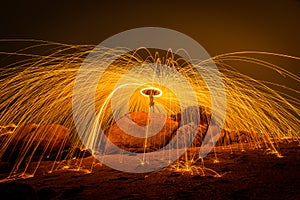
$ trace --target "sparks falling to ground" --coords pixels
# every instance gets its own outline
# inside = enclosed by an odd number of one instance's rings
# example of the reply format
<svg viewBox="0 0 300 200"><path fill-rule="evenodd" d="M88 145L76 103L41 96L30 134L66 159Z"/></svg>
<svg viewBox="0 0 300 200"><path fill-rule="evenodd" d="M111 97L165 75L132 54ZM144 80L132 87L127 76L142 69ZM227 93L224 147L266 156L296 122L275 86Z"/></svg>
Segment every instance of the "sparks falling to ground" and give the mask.
<svg viewBox="0 0 300 200"><path fill-rule="evenodd" d="M160 52L142 48L130 53L125 53L117 60L109 65L98 82L95 100L97 120L107 137L117 146L128 151L144 154L155 151L165 146L176 134L183 133L194 125L185 123L180 117L180 113L189 112L189 106L194 106L191 102L192 94L196 95L200 122L197 127L197 134L191 147L195 149L200 147L208 126L211 113L211 96L207 86L197 69L204 71L213 61L218 67L225 85L226 97L226 115L224 127L217 144L219 146L225 146L235 143L242 151L245 145L255 148L264 148L278 156L282 156L278 147L279 142L299 141L300 132L299 99L294 96L300 95L298 89L288 88L275 82L259 81L235 70L235 61L238 65L249 63L271 71L275 71L299 84L300 77L287 71L273 63L260 59L259 55L294 60L299 64L300 58L286 55L266 52L237 52L224 54L213 57L209 60L200 60L193 66L177 55L177 51ZM87 172L93 172L93 166L100 163L95 161L87 167L82 158L90 155L86 146L82 144L82 140L89 146L95 146L103 140L97 136L97 131L88 134L83 138L79 138L73 121L72 106L73 89L77 73L83 60L95 46L91 45L69 45L40 41L30 41L35 44L12 53L1 52L1 54L15 57L22 56L22 60L1 68L0 137L0 161L11 163L11 170L8 177L0 177L6 180L22 177L33 176L38 169L42 160L49 160L54 161L50 172L61 169L75 170ZM220 176L217 172L204 167L203 159L198 160L198 153L192 150L184 154L182 158L171 165L170 169L181 173L190 172L200 174L212 173L216 176ZM165 119L158 135L149 135L148 129L144 132L145 136L139 139L126 134L126 130L116 127L129 118L140 126L145 127L150 123L151 116L157 119L164 115ZM102 48L103 57L102 64L108 63L104 55L112 55L125 51L121 48L115 49ZM119 163L127 156L121 152L112 152L108 144L106 151L113 155L118 154ZM49 50L43 56L33 52L45 48ZM177 97L177 93L185 95L184 102L180 102ZM189 148L184 144L178 142L176 148ZM82 96L90 92L88 88L82 88ZM186 83L191 84L192 92L186 90ZM140 164L148 163L146 156ZM176 93L169 88L164 85L176 88ZM88 120L83 112L81 120ZM85 73L94 73L95 67ZM91 122L88 126L94 126L95 122ZM187 105L183 110L180 104ZM92 155L97 153L90 149ZM188 133L183 137L191 137ZM129 96L125 91L131 91ZM273 86L280 88L276 91ZM189 117L195 116L191 112Z"/></svg>

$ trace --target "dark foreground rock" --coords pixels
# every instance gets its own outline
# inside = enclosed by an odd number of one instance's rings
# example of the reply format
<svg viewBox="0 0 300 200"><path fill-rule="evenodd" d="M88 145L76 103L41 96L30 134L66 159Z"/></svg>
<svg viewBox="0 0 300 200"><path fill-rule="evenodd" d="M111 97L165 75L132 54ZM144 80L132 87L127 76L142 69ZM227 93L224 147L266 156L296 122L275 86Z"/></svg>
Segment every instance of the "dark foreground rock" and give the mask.
<svg viewBox="0 0 300 200"><path fill-rule="evenodd" d="M31 161L43 159L56 160L63 156L62 154L70 148L71 143L67 128L61 125L54 124L46 125L29 124L23 126L17 127L15 131L8 133L2 134L2 140L8 144L6 149L5 147L4 152L1 158L2 161L7 161L13 163L17 161L31 159Z"/></svg>

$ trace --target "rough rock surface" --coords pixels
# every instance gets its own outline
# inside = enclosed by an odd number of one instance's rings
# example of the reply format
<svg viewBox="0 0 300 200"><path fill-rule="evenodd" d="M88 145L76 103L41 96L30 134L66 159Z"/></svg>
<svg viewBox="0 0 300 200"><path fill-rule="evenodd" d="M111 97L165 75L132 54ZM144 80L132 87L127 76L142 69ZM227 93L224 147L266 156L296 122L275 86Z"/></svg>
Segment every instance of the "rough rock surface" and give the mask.
<svg viewBox="0 0 300 200"><path fill-rule="evenodd" d="M116 123L106 130L105 132L109 140L116 145L121 148L128 151L137 152L144 152L145 149L147 152L159 149L165 146L169 141L173 137L174 133L178 127L178 123L167 117L165 123L163 127L158 133L153 136L146 139L138 137L134 137L124 132ZM140 126L147 126L148 112L135 112L124 116L124 118L131 118L133 122ZM159 114L155 116L162 119L165 117ZM144 147L146 143L146 150Z"/></svg>
<svg viewBox="0 0 300 200"><path fill-rule="evenodd" d="M179 122L174 120L168 117L162 129L157 134L153 136L148 138L146 142L144 138L136 137L132 136L137 134L137 130L129 128L133 122L134 123L142 127L147 125L148 117L148 112L135 112L126 115L121 118L114 124L109 128L106 129L105 132L111 142L116 145L120 148L128 151L135 152L146 152L155 151L162 148L170 143L171 140L175 139L175 142L171 143L173 148L183 148L192 146L195 147L200 147L205 137L208 126L207 121L201 121L197 128L193 122L183 124L180 128L179 126ZM245 131L230 131L223 129L219 136L217 140L216 146L222 146L235 143L246 143L250 142L254 140L253 135L255 134ZM109 145L106 145L106 153L120 153L118 150L118 152ZM163 114L155 113L155 117L156 123L161 119L159 118L164 118ZM126 131L118 126L118 122L122 121L122 126L127 125ZM188 145L188 141L192 140L192 145ZM194 131L196 131L196 135L192 138ZM146 149L144 148L145 142L147 143ZM141 134L144 134L143 130Z"/></svg>
<svg viewBox="0 0 300 200"><path fill-rule="evenodd" d="M61 125L54 124L48 125L43 125L29 124L18 127L14 132L3 134L6 138L3 138L8 145L1 158L2 161L7 161L14 162L20 159L25 160L32 156L33 160L42 158L51 160L58 159L60 155L62 155L63 151L69 148L71 144L70 139L67 128Z"/></svg>

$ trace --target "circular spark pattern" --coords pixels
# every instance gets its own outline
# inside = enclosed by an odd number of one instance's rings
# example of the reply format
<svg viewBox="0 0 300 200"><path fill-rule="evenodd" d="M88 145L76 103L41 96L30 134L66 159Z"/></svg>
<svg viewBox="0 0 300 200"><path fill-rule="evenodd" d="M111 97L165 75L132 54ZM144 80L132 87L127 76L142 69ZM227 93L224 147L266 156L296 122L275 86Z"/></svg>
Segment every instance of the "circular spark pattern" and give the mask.
<svg viewBox="0 0 300 200"><path fill-rule="evenodd" d="M128 30L108 38L93 49L82 63L76 78L73 93L73 100L72 107L75 124L80 138L84 145L94 153L95 157L103 163L117 170L135 173L144 173L160 169L167 166L176 160L185 152L185 148L177 148L176 144L180 140L184 140L185 147L190 147L195 137L199 121L199 113L196 94L191 84L184 78L183 84L178 84L177 80L170 78L174 75L180 77L184 77L175 70L171 68L164 68L160 66L153 71L140 77L137 82L126 82L118 86L105 98L105 102L97 117L96 115L95 104L94 100L99 79L108 67L116 60L126 53L143 47L163 50L184 48L189 54L190 58L186 54L180 55L193 65L195 59L210 59L209 55L200 44L182 33L172 30L163 28L147 27ZM144 79L152 76L153 79L159 79L153 83L159 84L163 84L166 88L170 88L176 95L179 100L181 110L189 108L189 113L185 112L181 113L181 118L184 123L193 123L192 127L188 132L189 137L180 137L178 133L166 146L158 151L143 154L133 153L134 155L123 161L121 166L117 161L116 157L107 155L105 150L108 146L115 152L122 154L122 152L129 153L110 142L105 134L99 123L103 110L107 103L112 99L112 105L113 113L119 113L120 107L114 106L114 102L129 98L135 89L140 86ZM225 118L226 104L226 96L223 81L217 68L212 61L210 66L203 70L197 67L196 70L202 77L208 87L211 99L211 122L208 126L207 132L202 144L199 156L203 158L209 153L217 141L222 130ZM120 128L128 134L139 133L134 136L147 138L154 135L150 125L143 127L130 123L134 130L128 131L127 124L122 126L122 122L115 120ZM108 48L115 48L120 46L128 48L124 51L111 55L102 53L103 47ZM126 92L122 91L123 98L116 95L117 91L128 88L126 86L135 86L129 88ZM160 75L165 73L165 69L171 74L164 79L160 79ZM178 92L178 86L185 87L184 92ZM132 76L128 76L126 70L123 75L133 80ZM176 39L176 43L165 39L170 38ZM121 107L127 107L127 100ZM150 117L150 123L153 123L154 119ZM133 76L140 75L140 73L134 73ZM185 94L190 93L190 98ZM80 118L84 114L85 119ZM103 63L104 59L108 63ZM163 151L169 151L165 154Z"/></svg>
<svg viewBox="0 0 300 200"><path fill-rule="evenodd" d="M14 52L0 52L13 57L26 56L19 62L15 62L8 66L0 67L1 73L0 86L2 90L0 94L0 131L0 159L4 160L5 154L19 151L10 173L9 179L18 178L32 177L39 167L39 163L34 158L37 143L45 142L41 135L33 135L25 146L20 149L10 148L13 142L25 125L35 123L39 125L60 124L68 128L72 141L72 145L67 151L62 149L64 144L59 144L62 150L57 154L51 170L65 169L88 172L93 171L93 165L89 166L84 165L82 159L74 159L83 157L75 148L79 147L82 151L86 148L79 139L73 123L72 108L72 95L74 83L81 64L84 59L95 47L94 45L72 45L43 41L2 41L0 43L6 42L21 43L27 47ZM299 113L300 101L298 97L300 92L296 87L300 82L299 76L288 71L279 66L277 60L283 61L280 63L299 65L300 61L299 57L267 52L250 51L221 54L211 58L204 58L195 62L194 66L203 70L213 61L218 66L224 82L227 100L225 124L218 145L237 143L241 150L245 144L255 148L265 148L278 153L278 142L299 141L300 129ZM193 87L196 94L198 105L205 108L204 112L205 116L210 117L211 99L205 81L193 73L191 69L180 64L171 54L165 54L147 53L149 60L140 57L137 52L133 52L128 56L124 57L120 62L113 63L111 68L106 71L104 75L99 81L95 100L97 115L103 107L100 123L102 128L112 126L113 117L110 110L104 107L112 102L104 102L114 89L122 75L130 71L130 67L150 63L165 64L169 67L175 69L183 75ZM290 88L277 81L270 82L256 79L234 70L249 64L267 72L281 74L281 78L293 81L295 88ZM163 95L155 100L157 104L169 109L165 110L169 117L182 112L173 92L162 86ZM149 103L137 102L135 96L142 100L140 90L148 86L140 85L130 98L129 112L136 112L145 108ZM125 54L125 50L121 48L103 48L97 49L100 55L115 55ZM191 163L188 157L180 162L184 165ZM45 52L45 47L50 53L38 55L31 52ZM37 159L41 160L49 155L43 152ZM106 66L110 63L104 59L99 62ZM45 144L49 144L55 140L50 137ZM125 156L115 162L121 164ZM23 162L33 169L24 168ZM77 118L84 119L85 115L81 115ZM172 105L169 104L168 99L172 99ZM95 73L91 67L89 73ZM194 163L192 167L199 167ZM150 97L144 97L147 101Z"/></svg>
<svg viewBox="0 0 300 200"><path fill-rule="evenodd" d="M140 93L141 95L149 97L149 96L158 97L162 96L162 92L159 88L155 88L154 87L150 88L144 88L140 90Z"/></svg>

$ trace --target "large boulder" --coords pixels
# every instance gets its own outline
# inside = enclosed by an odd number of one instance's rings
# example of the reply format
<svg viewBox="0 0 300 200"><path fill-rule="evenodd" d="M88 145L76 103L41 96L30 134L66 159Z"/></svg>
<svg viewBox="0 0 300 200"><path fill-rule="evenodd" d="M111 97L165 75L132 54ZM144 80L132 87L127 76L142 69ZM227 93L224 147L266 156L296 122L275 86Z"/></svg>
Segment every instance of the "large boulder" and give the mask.
<svg viewBox="0 0 300 200"><path fill-rule="evenodd" d="M253 132L245 131L231 131L224 129L222 129L220 134L218 134L218 138L213 138L218 141L214 144L217 146L223 146L236 143L244 143L253 142L257 136L257 134ZM177 145L180 148L188 146L183 141L187 138L191 138L195 130L195 124L192 122L178 128L177 132L178 136L178 140ZM199 124L194 138L191 146L195 147L199 147L201 146L206 135L207 134L208 124ZM212 128L216 128L215 125L212 125Z"/></svg>
<svg viewBox="0 0 300 200"><path fill-rule="evenodd" d="M157 150L165 146L173 136L175 134L178 127L178 122L174 121L168 117L166 118L163 114L155 113L153 116L152 120L156 121L160 121L165 119L165 123L163 125L162 129L156 134L146 139L144 138L131 136L134 135L138 135L141 133L134 133L134 131L139 131L139 129L131 129L132 133L125 133L118 125L118 121L121 120L126 123L130 121L142 127L147 125L148 117L148 112L133 112L122 117L114 124L112 126L105 130L105 134L107 135L109 140L118 147L128 151L135 152L144 152L144 151L148 152ZM107 152L110 152L110 147L108 146ZM146 143L146 148L145 146Z"/></svg>
<svg viewBox="0 0 300 200"><path fill-rule="evenodd" d="M177 113L176 115L172 115L172 119L176 121L181 125L186 125L192 122L193 121L198 121L198 123L202 125L206 125L209 124L211 115L209 109L204 107L198 106L199 107L191 106L190 107L186 107L181 113ZM187 117L189 119L182 119L182 115ZM198 112L196 111L198 108Z"/></svg>
<svg viewBox="0 0 300 200"><path fill-rule="evenodd" d="M147 142L144 138L139 137L135 137L132 135L139 135L138 130L130 128L132 123L133 123L142 127L146 126L148 121L148 112L133 112L122 117L115 123L104 131L110 142L111 142L123 150L134 152L149 152L158 150L169 144L172 139L172 148L200 147L207 133L208 125L208 119L202 120L197 126L194 122L186 123L179 127L179 122L167 117L163 127L163 128L154 135L147 138ZM242 131L238 131L236 132L223 129L216 139L216 146L221 146L236 143L244 143L253 141L253 133ZM109 143L106 147L106 153L116 153L120 152L113 148ZM159 123L160 120L164 119L164 115L157 113L155 113L154 123ZM192 141L191 146L186 142ZM211 129L217 128L214 124ZM124 129L124 125L129 126ZM120 129L119 125L123 125ZM141 131L143 135L145 132Z"/></svg>
<svg viewBox="0 0 300 200"><path fill-rule="evenodd" d="M184 148L188 148L192 145L195 140L196 142L196 137L200 134L196 134L197 132L198 127L197 126L195 123L191 122L191 123L184 125L177 129L176 135L172 141L171 146L174 150L174 148L180 148L178 149Z"/></svg>
<svg viewBox="0 0 300 200"><path fill-rule="evenodd" d="M258 140L257 133L256 133L252 131L243 131L245 130L233 131L223 130L221 133L219 138L218 145L224 145L236 143L246 143L253 142L257 140Z"/></svg>
<svg viewBox="0 0 300 200"><path fill-rule="evenodd" d="M5 151L4 152L1 157L2 161L16 162L18 160L22 160L26 161L27 159L34 160L46 159L51 160L56 160L62 158L65 151L67 152L71 144L70 139L67 128L61 125L56 124L46 125L28 124L16 128L16 130L8 135L10 135L6 138L7 147L4 149L0 148Z"/></svg>

